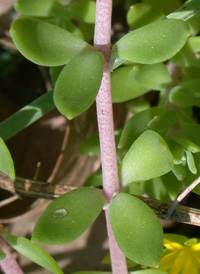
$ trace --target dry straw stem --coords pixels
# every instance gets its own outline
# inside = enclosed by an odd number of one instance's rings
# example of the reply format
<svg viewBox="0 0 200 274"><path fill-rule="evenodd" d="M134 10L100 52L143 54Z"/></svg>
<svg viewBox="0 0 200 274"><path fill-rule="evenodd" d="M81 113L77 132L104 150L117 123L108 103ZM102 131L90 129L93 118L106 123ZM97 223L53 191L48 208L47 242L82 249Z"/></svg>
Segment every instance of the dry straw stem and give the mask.
<svg viewBox="0 0 200 274"><path fill-rule="evenodd" d="M1 188L10 192L13 194L17 194L22 197L25 196L47 199L52 200L60 196L61 195L73 190L77 188L77 187L65 185L57 185L51 184L44 182L35 181L17 177L15 181L11 179L6 175L0 172L0 188ZM200 210L198 209L188 207L180 205L178 205L171 216L169 220L193 225L200 226ZM172 204L140 196L136 196L149 205L160 219L167 220L168 214Z"/></svg>

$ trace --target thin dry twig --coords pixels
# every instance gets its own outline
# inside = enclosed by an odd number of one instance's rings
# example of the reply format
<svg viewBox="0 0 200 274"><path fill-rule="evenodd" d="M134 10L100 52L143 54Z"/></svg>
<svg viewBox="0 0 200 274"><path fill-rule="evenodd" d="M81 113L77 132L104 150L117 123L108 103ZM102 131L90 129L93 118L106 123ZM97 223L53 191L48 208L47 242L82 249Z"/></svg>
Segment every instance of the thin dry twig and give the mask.
<svg viewBox="0 0 200 274"><path fill-rule="evenodd" d="M52 183L50 184L45 182L41 182L33 180L24 179L24 178L17 177L15 181L11 179L6 175L0 172L0 188L8 191L14 194L18 194L20 196L26 196L38 198L42 198L52 200L64 194L77 188L77 187L65 185L56 185ZM170 215L170 220L182 223L191 224L191 225L200 226L200 209L191 208L186 206L178 205L171 216ZM167 220L168 213L173 203L168 203L140 196L136 196L150 206L156 214L160 219Z"/></svg>

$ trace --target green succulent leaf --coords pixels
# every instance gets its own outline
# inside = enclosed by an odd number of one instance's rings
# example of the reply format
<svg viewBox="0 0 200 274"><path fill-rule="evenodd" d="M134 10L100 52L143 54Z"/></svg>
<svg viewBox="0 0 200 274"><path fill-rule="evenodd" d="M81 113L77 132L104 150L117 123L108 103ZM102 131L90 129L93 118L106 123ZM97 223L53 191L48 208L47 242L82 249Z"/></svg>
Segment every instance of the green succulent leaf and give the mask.
<svg viewBox="0 0 200 274"><path fill-rule="evenodd" d="M6 145L0 136L0 172L1 172L7 175L12 179L15 179L15 173L14 164L10 153Z"/></svg>
<svg viewBox="0 0 200 274"><path fill-rule="evenodd" d="M195 123L190 123L182 121L181 120L180 126L181 124L181 129L184 134L184 136L188 138L190 141L199 146L200 146L200 137L199 139L200 133L200 125Z"/></svg>
<svg viewBox="0 0 200 274"><path fill-rule="evenodd" d="M197 170L197 174L194 174L190 171L188 167L186 165L186 175L183 181L181 182L186 186L188 186L197 179L198 176L196 175L199 174L200 174L200 157L198 152L197 154L193 154L194 160L195 165ZM198 186L196 187L195 188L192 192L199 194L200 194L200 185L196 185Z"/></svg>
<svg viewBox="0 0 200 274"><path fill-rule="evenodd" d="M125 66L117 69L111 74L111 79L112 97L112 101L115 103L128 101L128 100L136 98L144 94L151 89L147 87L143 87L131 81L129 77L129 73L132 69L132 66Z"/></svg>
<svg viewBox="0 0 200 274"><path fill-rule="evenodd" d="M173 124L177 122L178 118L178 116L176 112L172 110L166 110L160 114L155 116L154 117L151 121L149 121L148 125L149 129L151 129L159 132L160 130L161 132L163 131L170 128Z"/></svg>
<svg viewBox="0 0 200 274"><path fill-rule="evenodd" d="M93 134L89 137L84 140L81 145L79 149L79 152L82 154L87 154L91 156L94 155L98 155L96 156L100 155L100 149L99 138L99 134L97 133L95 133Z"/></svg>
<svg viewBox="0 0 200 274"><path fill-rule="evenodd" d="M166 1L154 0L143 0L144 3L146 3L150 4L158 9L159 9L164 13L167 15L168 14L179 8L182 4L181 0L170 0Z"/></svg>
<svg viewBox="0 0 200 274"><path fill-rule="evenodd" d="M140 112L144 111L150 108L150 104L147 100L143 100L138 99L131 101L127 103L126 102L126 107L127 109L135 114L139 113Z"/></svg>
<svg viewBox="0 0 200 274"><path fill-rule="evenodd" d="M54 100L55 104L59 111L69 119L71 119L79 115L90 107L94 102L100 87L101 82L103 73L103 55L99 52L86 52L80 54L70 61L64 68L60 74L56 82L54 96Z"/></svg>
<svg viewBox="0 0 200 274"><path fill-rule="evenodd" d="M4 260L6 257L6 255L0 247L0 261Z"/></svg>
<svg viewBox="0 0 200 274"><path fill-rule="evenodd" d="M67 243L72 241L79 237L94 221L98 216L101 211L106 200L101 190L96 189L92 188L80 188L69 192L61 196L55 200L48 206L39 219L35 226L32 236L32 241L36 243L44 244L49 245L54 245Z"/></svg>
<svg viewBox="0 0 200 274"><path fill-rule="evenodd" d="M146 266L157 267L159 264L162 255L163 247L163 234L161 225L158 219L153 211L143 202L137 198L125 193L121 193L111 200L109 211L110 220L114 235L117 243L119 247L125 255L127 257L135 262Z"/></svg>
<svg viewBox="0 0 200 274"><path fill-rule="evenodd" d="M160 10L149 4L145 3L138 3L130 7L127 14L127 22L130 28L133 30L143 26L151 23L165 17L165 15Z"/></svg>
<svg viewBox="0 0 200 274"><path fill-rule="evenodd" d="M178 181L182 181L185 177L186 176L186 172L185 168L181 165L174 165L173 169L172 170L173 174L174 174Z"/></svg>
<svg viewBox="0 0 200 274"><path fill-rule="evenodd" d="M157 63L159 64L147 65L135 65L129 74L130 79L136 84L148 88L146 89L160 90L164 88L172 82L172 79L166 67L163 63Z"/></svg>
<svg viewBox="0 0 200 274"><path fill-rule="evenodd" d="M90 175L88 179L85 181L84 186L87 187L97 187L102 186L103 179L102 176L102 170L100 167L97 171Z"/></svg>
<svg viewBox="0 0 200 274"><path fill-rule="evenodd" d="M187 162L189 170L194 174L197 174L197 170L195 164L193 155L190 151L186 151L187 158Z"/></svg>
<svg viewBox="0 0 200 274"><path fill-rule="evenodd" d="M2 236L7 243L8 243L16 250L21 254L37 264L47 269L51 272L55 274L63 274L63 272L59 267L53 258L45 251L40 247L33 243L29 240L23 237L20 237L12 235L7 233L3 233Z"/></svg>
<svg viewBox="0 0 200 274"><path fill-rule="evenodd" d="M200 152L200 146L197 145L189 140L185 138L176 136L177 137L173 137L173 140L178 144L182 146L187 150L191 151L192 153L196 153Z"/></svg>
<svg viewBox="0 0 200 274"><path fill-rule="evenodd" d="M58 66L63 65L70 61L74 57L81 52L84 51L92 50L92 46L91 46L85 42L69 32L61 28L38 19L28 18L20 18L13 23L11 27L11 35L15 45L22 54L28 59L34 63L45 66Z"/></svg>
<svg viewBox="0 0 200 274"><path fill-rule="evenodd" d="M15 10L25 16L34 16L43 17L50 16L51 14L51 10L53 6L54 2L54 0L32 0L18 0L14 5Z"/></svg>
<svg viewBox="0 0 200 274"><path fill-rule="evenodd" d="M53 101L53 91L49 91L21 109L0 123L0 135L4 141L10 138L45 115L47 113L56 107Z"/></svg>
<svg viewBox="0 0 200 274"><path fill-rule="evenodd" d="M72 2L69 7L70 9L72 18L78 21L81 21L87 23L95 23L95 18L96 4L94 1L86 0L80 0L78 1Z"/></svg>
<svg viewBox="0 0 200 274"><path fill-rule="evenodd" d="M162 175L169 172L173 168L174 162L173 157L170 150L168 146L162 137L157 133L151 130L147 130L143 132L133 144L123 159L122 162L121 172L122 176L122 181L123 187L130 183L140 181L145 181Z"/></svg>
<svg viewBox="0 0 200 274"><path fill-rule="evenodd" d="M182 187L182 183L179 181L177 179L173 173L171 172L170 172L166 174L161 177L161 179L165 188L171 199L171 200L175 200L180 192L180 191Z"/></svg>
<svg viewBox="0 0 200 274"><path fill-rule="evenodd" d="M179 20L171 19L167 19L158 21L140 28L129 33L124 36L118 41L116 45L118 52L119 58L127 60L134 62L145 64L151 64L160 63L169 59L179 52L186 42L190 34L188 26L185 22Z"/></svg>
<svg viewBox="0 0 200 274"><path fill-rule="evenodd" d="M172 19L184 20L185 21L192 17L197 13L200 11L200 1L198 0L189 0L185 2L180 8L176 10L172 13L167 16L167 18Z"/></svg>
<svg viewBox="0 0 200 274"><path fill-rule="evenodd" d="M150 121L159 115L164 112L164 109L160 107L152 107L152 108L142 111L135 115L131 118L129 120L126 124L122 132L119 143L118 147L120 148L124 148L129 149L133 142L146 130L150 128L148 126Z"/></svg>

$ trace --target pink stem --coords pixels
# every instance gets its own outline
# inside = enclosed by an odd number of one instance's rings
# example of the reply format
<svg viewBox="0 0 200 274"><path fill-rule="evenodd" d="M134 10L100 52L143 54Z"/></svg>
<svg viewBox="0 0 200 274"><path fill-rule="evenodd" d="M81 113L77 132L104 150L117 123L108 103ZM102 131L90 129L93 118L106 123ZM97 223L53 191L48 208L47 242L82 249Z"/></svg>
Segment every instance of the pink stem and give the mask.
<svg viewBox="0 0 200 274"><path fill-rule="evenodd" d="M23 274L22 270L21 269L16 261L12 255L9 249L9 248L3 239L0 236L0 246L5 254L6 254L6 258L4 260L0 261L0 265L2 268L5 274Z"/></svg>
<svg viewBox="0 0 200 274"><path fill-rule="evenodd" d="M99 92L96 99L97 109L97 115L99 131L101 152L103 179L103 188L109 204L112 198L114 193L120 190L118 175L116 151L114 133L114 129L113 116L111 92L110 73L109 61L110 55L111 20L112 10L112 0L96 0L96 20L95 25L94 46L95 50L102 52L104 56L104 72ZM124 274L128 273L126 262L126 258L119 248L115 240L110 223L108 209L105 210L109 242L111 258L112 272L114 274Z"/></svg>

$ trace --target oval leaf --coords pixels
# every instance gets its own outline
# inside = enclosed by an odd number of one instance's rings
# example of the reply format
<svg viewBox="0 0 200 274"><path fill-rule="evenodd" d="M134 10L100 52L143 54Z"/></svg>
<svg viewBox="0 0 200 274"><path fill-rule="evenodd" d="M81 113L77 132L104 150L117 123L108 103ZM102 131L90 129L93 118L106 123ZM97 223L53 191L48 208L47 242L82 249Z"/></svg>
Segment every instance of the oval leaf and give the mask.
<svg viewBox="0 0 200 274"><path fill-rule="evenodd" d="M94 101L98 92L100 86L103 73L103 55L99 52L86 52L80 54L70 61L64 68L60 74L58 78L55 86L54 101L59 111L69 119L71 119L79 115L90 107Z"/></svg>
<svg viewBox="0 0 200 274"><path fill-rule="evenodd" d="M128 100L136 98L144 94L151 89L147 87L144 87L133 82L131 80L129 77L129 73L132 69L132 66L125 66L117 69L111 74L111 78L112 96L112 100L114 103L127 101Z"/></svg>
<svg viewBox="0 0 200 274"><path fill-rule="evenodd" d="M170 171L173 167L174 162L173 157L170 150L168 146L162 137L157 133L151 130L146 130L146 131L139 136L139 137L133 144L125 156L122 161L122 181L123 187L132 182L139 181L145 181L162 175Z"/></svg>
<svg viewBox="0 0 200 274"><path fill-rule="evenodd" d="M61 28L38 19L28 18L22 18L17 20L12 24L11 29L11 33L14 43L20 52L28 59L34 63L45 66L57 66L65 64L79 53L85 50L92 50L92 46L91 46L85 42L69 32Z"/></svg>
<svg viewBox="0 0 200 274"><path fill-rule="evenodd" d="M163 13L158 9L151 5L146 3L138 3L132 6L131 6L127 14L127 22L130 28L133 30L143 26L151 23L164 17L165 17Z"/></svg>
<svg viewBox="0 0 200 274"><path fill-rule="evenodd" d="M167 60L174 56L183 47L187 40L190 35L188 26L185 22L178 20L169 19L165 19L145 26L131 32L126 35L120 39L117 43L118 54L119 58L120 58L134 62L145 64L150 64L159 63Z"/></svg>
<svg viewBox="0 0 200 274"><path fill-rule="evenodd" d="M96 8L96 4L94 1L84 0L78 0L80 1L73 2L69 5L72 14L71 15L75 20L80 21L87 23L95 23L95 16Z"/></svg>
<svg viewBox="0 0 200 274"><path fill-rule="evenodd" d="M166 67L163 63L157 63L159 64L147 65L137 65L133 67L129 74L130 79L136 84L140 85L149 89L158 90L160 90L164 88L172 82L172 79Z"/></svg>
<svg viewBox="0 0 200 274"><path fill-rule="evenodd" d="M16 250L21 254L37 264L47 269L51 272L55 274L63 274L62 270L59 267L53 258L45 251L40 247L33 243L29 240L23 237L14 236L7 233L3 233L2 236L5 240L8 243Z"/></svg>
<svg viewBox="0 0 200 274"><path fill-rule="evenodd" d="M51 245L62 244L70 242L74 240L80 236L94 221L98 216L101 211L105 201L105 199L101 191L97 189L89 188L81 188L67 193L61 196L52 202L46 209L36 224L33 232L32 239L33 242L42 244Z"/></svg>
<svg viewBox="0 0 200 274"><path fill-rule="evenodd" d="M125 255L127 257L137 263L147 266L154 267L158 266L162 255L163 247L163 234L161 225L157 217L151 209L143 202L137 198L128 194L120 193L112 200L109 208L109 212L110 220L114 235L117 243L119 247Z"/></svg>
<svg viewBox="0 0 200 274"><path fill-rule="evenodd" d="M18 0L14 5L16 11L26 16L36 16L41 17L50 16L51 14L51 10L53 6L54 0L32 0Z"/></svg>
<svg viewBox="0 0 200 274"><path fill-rule="evenodd" d="M12 179L16 178L15 177L15 175L14 164L11 155L7 147L1 137L0 138L0 172L4 173L10 177Z"/></svg>

